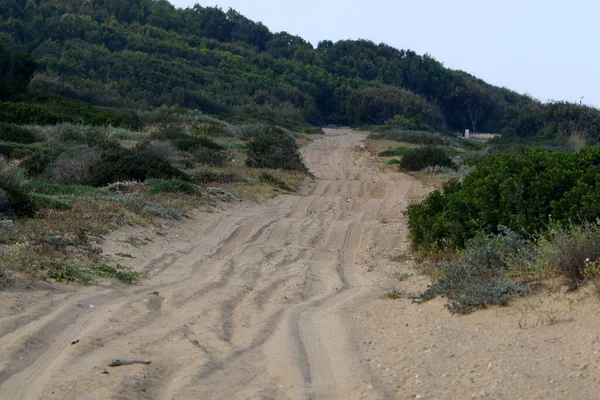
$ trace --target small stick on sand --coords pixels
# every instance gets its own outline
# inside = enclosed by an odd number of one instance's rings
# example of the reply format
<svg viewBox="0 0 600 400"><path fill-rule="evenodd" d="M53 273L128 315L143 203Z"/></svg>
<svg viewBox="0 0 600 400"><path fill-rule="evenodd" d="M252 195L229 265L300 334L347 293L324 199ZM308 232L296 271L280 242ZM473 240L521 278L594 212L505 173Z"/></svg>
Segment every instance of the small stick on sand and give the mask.
<svg viewBox="0 0 600 400"><path fill-rule="evenodd" d="M127 365L138 364L151 364L151 361L137 360L117 359L112 361L109 365L111 367L115 367Z"/></svg>

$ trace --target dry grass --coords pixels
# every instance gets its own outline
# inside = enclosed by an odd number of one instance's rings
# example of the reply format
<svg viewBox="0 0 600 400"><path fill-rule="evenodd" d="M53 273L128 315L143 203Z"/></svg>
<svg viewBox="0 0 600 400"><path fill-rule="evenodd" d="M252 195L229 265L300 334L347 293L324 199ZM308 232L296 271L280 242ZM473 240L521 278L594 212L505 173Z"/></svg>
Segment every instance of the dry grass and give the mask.
<svg viewBox="0 0 600 400"><path fill-rule="evenodd" d="M500 137L501 135L500 134L484 133L474 133L476 134L471 133L469 137L472 140L480 142L486 142L496 137Z"/></svg>

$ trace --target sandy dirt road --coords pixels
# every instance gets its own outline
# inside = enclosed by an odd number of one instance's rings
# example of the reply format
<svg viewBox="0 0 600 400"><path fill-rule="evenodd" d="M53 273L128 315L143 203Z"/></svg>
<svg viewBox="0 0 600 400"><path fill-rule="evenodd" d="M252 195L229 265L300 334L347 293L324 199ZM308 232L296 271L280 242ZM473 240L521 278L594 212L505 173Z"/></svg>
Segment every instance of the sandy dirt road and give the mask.
<svg viewBox="0 0 600 400"><path fill-rule="evenodd" d="M536 296L514 300L510 307L486 309L461 318L445 311L443 298L415 305L407 297L396 301L382 298L392 288L414 292L425 288L429 278L416 274L401 283L392 277L392 272L411 272L411 262L391 262L389 254L406 245L406 223L401 210L428 191L419 182L403 174L382 169L364 148L365 135L347 130L328 130L326 135L303 147L303 157L315 177L300 193L280 196L261 205L245 203L230 204L216 213L196 212L191 219L170 229L164 237L153 227L133 227L113 233L103 246L106 254L121 252L135 256L127 263L149 275L142 283L129 287L106 281L94 287L37 283L30 288L0 291L0 400L41 399L406 399L587 399L598 398L600 387L600 308L596 299L583 291L567 295L558 286ZM139 359L153 362L112 368L107 365L114 359ZM126 238L150 238L145 246L134 248Z"/></svg>
<svg viewBox="0 0 600 400"><path fill-rule="evenodd" d="M339 307L372 289L375 283L368 275L366 263L359 250L372 243L382 219L403 209L414 181L391 182L388 176L378 171L360 149L363 134L333 129L324 137L305 146L302 153L315 179L298 194L283 195L262 205L235 205L222 212L197 215L170 238L135 250L118 240L119 231L105 246L105 252L125 251L135 255L135 267L148 273L148 279L134 287L104 285L76 290L41 288L33 293L6 293L11 312L5 310L1 320L0 397L4 399L297 399L393 398L366 362L362 363L342 317ZM153 363L108 368L109 361L120 358L149 360Z"/></svg>

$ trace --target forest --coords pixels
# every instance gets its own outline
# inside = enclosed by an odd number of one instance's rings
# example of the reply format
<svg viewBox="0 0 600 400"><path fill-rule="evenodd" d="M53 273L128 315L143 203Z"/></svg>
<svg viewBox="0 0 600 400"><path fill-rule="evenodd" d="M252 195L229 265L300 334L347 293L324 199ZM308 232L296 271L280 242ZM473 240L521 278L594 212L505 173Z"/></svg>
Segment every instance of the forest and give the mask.
<svg viewBox="0 0 600 400"><path fill-rule="evenodd" d="M359 125L380 125L393 123L398 128L454 132L466 129L520 137L565 138L577 131L597 140L600 136L600 110L568 102L543 103L526 95L491 85L465 72L452 70L430 56L364 40L322 41L316 47L300 37L284 32L272 32L261 23L252 21L235 11L197 5L186 9L177 9L165 0L93 0L84 2L73 0L1 0L0 5L0 80L1 95L0 115L4 121L19 123L49 123L79 119L91 123L105 123L107 118L117 124L135 126L135 111L162 106L192 108L231 121L270 121L289 126L338 124ZM75 111L66 104L75 100Z"/></svg>

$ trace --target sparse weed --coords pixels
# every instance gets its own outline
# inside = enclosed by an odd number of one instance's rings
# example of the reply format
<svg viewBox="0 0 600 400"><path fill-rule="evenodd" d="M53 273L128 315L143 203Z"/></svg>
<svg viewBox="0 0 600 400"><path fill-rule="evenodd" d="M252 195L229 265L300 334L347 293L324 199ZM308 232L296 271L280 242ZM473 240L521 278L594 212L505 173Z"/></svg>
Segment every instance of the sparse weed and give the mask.
<svg viewBox="0 0 600 400"><path fill-rule="evenodd" d="M385 295L388 299L395 300L399 299L403 297L407 294L407 292L403 290L393 289L389 291L385 294Z"/></svg>
<svg viewBox="0 0 600 400"><path fill-rule="evenodd" d="M260 182L268 184L279 188L286 191L293 191L293 187L292 189L286 182L282 180L270 173L266 172L262 172L259 176L258 179Z"/></svg>
<svg viewBox="0 0 600 400"><path fill-rule="evenodd" d="M410 273L402 273L396 272L391 275L394 277L394 278L401 282L406 280L412 276L412 274Z"/></svg>

